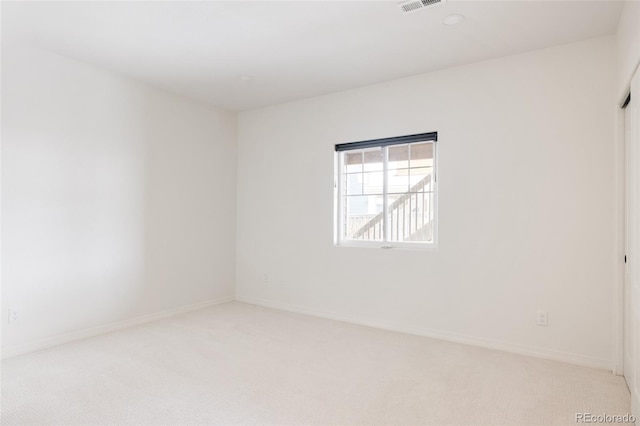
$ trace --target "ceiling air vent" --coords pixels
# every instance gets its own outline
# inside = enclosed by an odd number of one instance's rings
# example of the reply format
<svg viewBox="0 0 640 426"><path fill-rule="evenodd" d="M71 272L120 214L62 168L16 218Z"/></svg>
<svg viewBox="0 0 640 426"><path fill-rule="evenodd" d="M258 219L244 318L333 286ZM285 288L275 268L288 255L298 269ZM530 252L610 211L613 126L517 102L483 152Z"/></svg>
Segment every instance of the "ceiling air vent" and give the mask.
<svg viewBox="0 0 640 426"><path fill-rule="evenodd" d="M447 0L409 0L404 2L398 4L398 5L403 13L410 13L423 8L435 5L442 3Z"/></svg>

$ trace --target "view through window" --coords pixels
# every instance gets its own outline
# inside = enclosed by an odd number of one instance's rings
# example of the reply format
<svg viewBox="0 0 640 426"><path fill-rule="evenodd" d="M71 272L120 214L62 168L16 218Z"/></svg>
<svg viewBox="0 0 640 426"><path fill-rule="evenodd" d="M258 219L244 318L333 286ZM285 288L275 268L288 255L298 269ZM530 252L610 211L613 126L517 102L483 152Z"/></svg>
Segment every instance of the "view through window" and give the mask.
<svg viewBox="0 0 640 426"><path fill-rule="evenodd" d="M338 243L353 241L381 243L386 246L394 243L433 243L435 235L435 201L436 190L435 167L437 134L428 134L336 145L338 159L337 206Z"/></svg>

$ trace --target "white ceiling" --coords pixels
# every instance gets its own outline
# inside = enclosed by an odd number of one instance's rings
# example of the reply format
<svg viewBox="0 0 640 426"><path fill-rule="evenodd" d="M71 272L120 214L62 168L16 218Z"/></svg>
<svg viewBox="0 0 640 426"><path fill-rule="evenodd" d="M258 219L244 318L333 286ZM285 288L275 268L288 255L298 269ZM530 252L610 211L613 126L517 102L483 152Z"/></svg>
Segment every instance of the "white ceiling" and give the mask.
<svg viewBox="0 0 640 426"><path fill-rule="evenodd" d="M612 1L453 1L406 15L401 14L394 1L201 2L114 2L2 2L2 40L25 37L49 49L230 110L242 110L351 88L448 67L614 33L623 3ZM463 14L467 20L456 26L443 26L443 17L454 13ZM239 80L242 75L254 76L250 83Z"/></svg>

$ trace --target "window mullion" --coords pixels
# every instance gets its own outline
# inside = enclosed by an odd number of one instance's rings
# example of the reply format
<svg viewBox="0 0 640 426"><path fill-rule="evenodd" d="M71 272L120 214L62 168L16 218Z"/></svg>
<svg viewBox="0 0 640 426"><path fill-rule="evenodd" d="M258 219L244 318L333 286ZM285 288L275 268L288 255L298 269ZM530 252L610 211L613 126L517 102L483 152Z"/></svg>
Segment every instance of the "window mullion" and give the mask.
<svg viewBox="0 0 640 426"><path fill-rule="evenodd" d="M339 152L337 156L337 168L338 172L336 178L336 190L337 198L336 202L337 208L336 239L339 244L345 239L343 222L344 222L344 194L343 182L344 176L344 152Z"/></svg>
<svg viewBox="0 0 640 426"><path fill-rule="evenodd" d="M383 150L383 213L384 211L382 225L383 223L383 244L389 244L390 238L389 216L388 193L388 146L386 146L382 148Z"/></svg>

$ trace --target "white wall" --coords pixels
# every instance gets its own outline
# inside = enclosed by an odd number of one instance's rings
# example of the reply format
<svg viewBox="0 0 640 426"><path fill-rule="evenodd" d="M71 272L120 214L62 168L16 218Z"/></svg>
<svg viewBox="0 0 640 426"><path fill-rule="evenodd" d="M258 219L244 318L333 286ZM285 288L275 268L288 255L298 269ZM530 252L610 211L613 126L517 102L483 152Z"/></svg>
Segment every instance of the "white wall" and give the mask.
<svg viewBox="0 0 640 426"><path fill-rule="evenodd" d="M614 367L614 315L616 204L614 185L614 138L616 75L614 37L606 37L451 69L239 114L237 266L237 297L241 300L411 332L602 367ZM333 247L333 146L337 143L418 133L439 131L439 248L423 251ZM535 314L538 309L549 311L549 327L535 326Z"/></svg>
<svg viewBox="0 0 640 426"><path fill-rule="evenodd" d="M190 305L234 296L235 267L236 115L225 112L166 93L56 55L2 43L2 205L2 305L3 319L2 342L4 355L36 348L44 342L64 341L64 336L82 336L82 330ZM20 307L21 321L6 327L4 315L10 307Z"/></svg>
<svg viewBox="0 0 640 426"><path fill-rule="evenodd" d="M618 94L621 99L627 95L633 73L640 63L640 1L626 1L621 16L616 36L617 48L618 88Z"/></svg>

